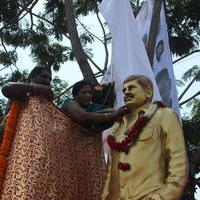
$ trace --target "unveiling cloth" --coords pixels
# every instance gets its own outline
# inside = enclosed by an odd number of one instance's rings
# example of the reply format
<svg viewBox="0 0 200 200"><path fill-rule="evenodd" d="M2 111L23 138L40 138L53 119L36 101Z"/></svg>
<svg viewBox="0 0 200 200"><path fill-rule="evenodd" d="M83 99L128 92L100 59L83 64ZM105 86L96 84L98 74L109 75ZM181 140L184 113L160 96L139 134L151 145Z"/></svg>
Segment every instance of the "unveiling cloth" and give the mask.
<svg viewBox="0 0 200 200"><path fill-rule="evenodd" d="M42 97L31 97L28 102L23 104L20 112L15 136L10 154L8 160L8 164L1 197L2 200L77 200L99 200L102 190L105 174L105 165L102 144L102 137L100 133L92 136L86 134L86 130L74 122L59 109Z"/></svg>

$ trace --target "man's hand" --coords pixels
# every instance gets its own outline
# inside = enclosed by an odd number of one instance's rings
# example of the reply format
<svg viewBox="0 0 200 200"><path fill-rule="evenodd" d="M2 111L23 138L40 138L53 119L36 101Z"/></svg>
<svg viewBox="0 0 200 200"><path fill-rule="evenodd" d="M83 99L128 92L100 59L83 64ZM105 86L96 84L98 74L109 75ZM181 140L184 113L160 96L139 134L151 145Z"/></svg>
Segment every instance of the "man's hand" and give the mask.
<svg viewBox="0 0 200 200"><path fill-rule="evenodd" d="M118 117L121 117L131 112L130 111L126 106L125 106L120 107L118 110L116 110Z"/></svg>
<svg viewBox="0 0 200 200"><path fill-rule="evenodd" d="M32 84L33 89L31 94L33 95L37 95L35 96L40 95L45 96L48 100L52 100L54 95L52 89L51 91L50 87L40 84Z"/></svg>

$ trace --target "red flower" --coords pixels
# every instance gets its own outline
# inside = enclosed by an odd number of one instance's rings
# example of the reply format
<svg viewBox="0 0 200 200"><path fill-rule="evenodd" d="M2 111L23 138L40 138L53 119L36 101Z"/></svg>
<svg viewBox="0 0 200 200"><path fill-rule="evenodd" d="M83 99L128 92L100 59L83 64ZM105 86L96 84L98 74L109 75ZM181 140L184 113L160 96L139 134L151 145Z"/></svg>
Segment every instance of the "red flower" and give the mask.
<svg viewBox="0 0 200 200"><path fill-rule="evenodd" d="M124 171L126 171L130 170L131 167L129 163L125 163L119 162L118 164L118 168Z"/></svg>
<svg viewBox="0 0 200 200"><path fill-rule="evenodd" d="M125 138L126 143L130 143L132 140L132 138L128 136Z"/></svg>
<svg viewBox="0 0 200 200"><path fill-rule="evenodd" d="M122 147L122 152L125 152L127 155L129 151L129 146L125 145Z"/></svg>

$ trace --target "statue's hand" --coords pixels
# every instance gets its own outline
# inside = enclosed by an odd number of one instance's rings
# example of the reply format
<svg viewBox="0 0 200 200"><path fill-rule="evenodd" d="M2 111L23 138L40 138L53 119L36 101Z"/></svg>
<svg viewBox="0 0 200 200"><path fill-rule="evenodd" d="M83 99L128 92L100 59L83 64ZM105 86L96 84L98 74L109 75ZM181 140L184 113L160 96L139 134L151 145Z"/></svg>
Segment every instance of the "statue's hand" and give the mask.
<svg viewBox="0 0 200 200"><path fill-rule="evenodd" d="M153 193L151 193L149 194L143 198L141 199L144 200L164 200L164 198L159 194Z"/></svg>
<svg viewBox="0 0 200 200"><path fill-rule="evenodd" d="M33 84L32 87L33 85L32 95L37 95L35 96L40 95L45 96L48 100L52 100L54 95L52 89L51 91L50 87L40 84Z"/></svg>

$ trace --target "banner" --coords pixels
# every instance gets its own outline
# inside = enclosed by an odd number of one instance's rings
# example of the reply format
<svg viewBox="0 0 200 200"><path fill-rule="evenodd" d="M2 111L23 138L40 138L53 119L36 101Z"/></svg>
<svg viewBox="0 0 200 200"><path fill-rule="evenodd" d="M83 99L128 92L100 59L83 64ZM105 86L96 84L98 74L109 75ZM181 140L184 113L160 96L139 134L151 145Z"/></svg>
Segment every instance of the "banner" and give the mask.
<svg viewBox="0 0 200 200"><path fill-rule="evenodd" d="M1 195L1 200L91 200L100 199L106 173L106 166L104 160L102 145L102 135L93 133L93 136L87 134L87 130L75 123L59 109L55 107L52 103L41 97L33 97L26 103L22 103L18 120L16 132L12 145L11 151L8 158L8 164L5 179L4 177L3 189Z"/></svg>
<svg viewBox="0 0 200 200"><path fill-rule="evenodd" d="M171 51L170 51L168 35L164 7L162 6L161 10L160 19L160 23L159 23L157 36L155 50L154 55L154 59L152 68L162 99L166 107L169 107L173 109L180 115L178 100L176 86L176 82L174 76L172 60ZM138 24L139 31L142 37L143 41L146 47L148 39L151 21L152 17L153 7L153 1L149 0L147 0L143 5L136 19L136 20Z"/></svg>
<svg viewBox="0 0 200 200"><path fill-rule="evenodd" d="M124 79L130 75L137 74L144 75L148 77L152 80L154 87L154 95L153 100L160 100L161 98L155 80L153 73L151 69L149 61L144 44L143 44L141 35L137 34L139 33L136 22L129 0L103 0L101 4L99 5L99 9L108 24L108 26L112 35L112 58L111 64L102 80L102 84L109 81L115 81L115 87L116 99L115 106L118 107L122 106L124 104L123 97L122 88Z"/></svg>

